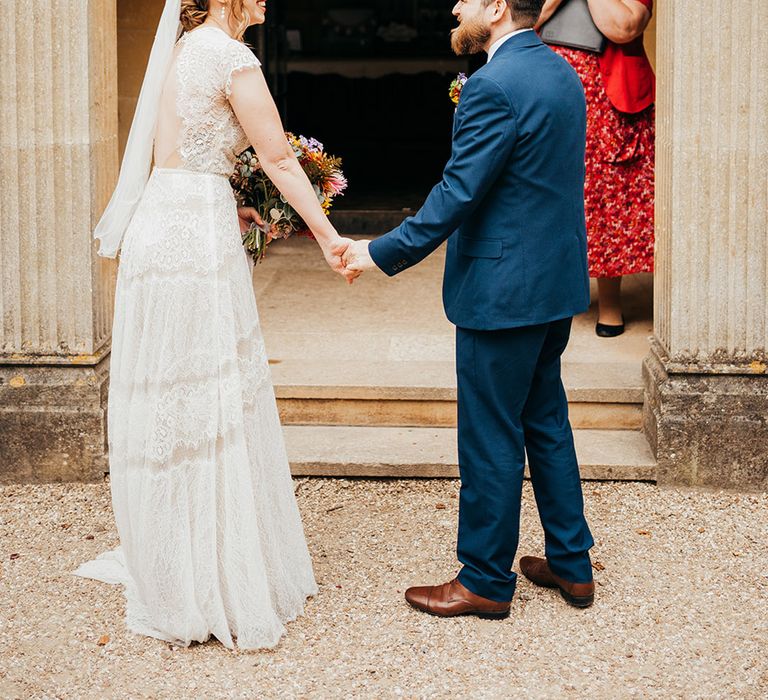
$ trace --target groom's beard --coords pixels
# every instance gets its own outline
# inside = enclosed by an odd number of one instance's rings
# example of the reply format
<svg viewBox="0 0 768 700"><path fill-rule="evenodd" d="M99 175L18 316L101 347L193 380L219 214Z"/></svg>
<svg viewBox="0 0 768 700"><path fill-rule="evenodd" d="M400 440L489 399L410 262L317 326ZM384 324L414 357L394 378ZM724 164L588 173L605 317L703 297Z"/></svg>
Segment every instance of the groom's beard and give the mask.
<svg viewBox="0 0 768 700"><path fill-rule="evenodd" d="M466 19L460 23L460 25L451 31L451 47L455 54L459 56L480 53L484 48L491 36L490 28L484 26L480 19Z"/></svg>

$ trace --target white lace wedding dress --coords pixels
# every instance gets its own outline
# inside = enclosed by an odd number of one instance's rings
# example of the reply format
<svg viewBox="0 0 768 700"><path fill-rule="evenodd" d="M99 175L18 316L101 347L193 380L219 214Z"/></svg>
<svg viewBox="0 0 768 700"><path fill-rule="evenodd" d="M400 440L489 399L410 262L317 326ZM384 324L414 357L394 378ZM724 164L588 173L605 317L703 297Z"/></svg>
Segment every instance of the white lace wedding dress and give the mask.
<svg viewBox="0 0 768 700"><path fill-rule="evenodd" d="M109 402L110 465L113 506L121 547L79 567L77 575L125 585L128 627L133 631L182 645L214 636L228 647L259 648L276 646L287 622L302 613L306 598L317 591L295 499L251 282L251 272L240 238L235 199L228 181L236 155L248 144L228 101L233 73L260 65L249 50L217 28L203 26L181 37L163 93L155 147L155 162L174 166L154 169L123 242L116 295Z"/></svg>

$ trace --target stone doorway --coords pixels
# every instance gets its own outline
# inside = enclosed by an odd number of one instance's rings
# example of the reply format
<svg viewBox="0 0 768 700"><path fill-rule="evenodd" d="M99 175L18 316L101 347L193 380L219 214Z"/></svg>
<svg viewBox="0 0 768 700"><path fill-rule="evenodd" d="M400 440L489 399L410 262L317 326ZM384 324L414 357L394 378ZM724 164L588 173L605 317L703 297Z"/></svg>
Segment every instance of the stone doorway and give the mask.
<svg viewBox="0 0 768 700"><path fill-rule="evenodd" d="M455 386L452 331L440 306L441 254L392 283L370 278L350 292L339 290L319 271L312 277L313 303L292 305L289 319L283 306L270 303L280 289L303 288L313 266L312 249L298 242L275 251L268 263L257 270L256 282L281 410L295 467L301 474L456 475L454 440ZM327 4L303 0L273 8L266 30L253 31L251 43L257 46L288 129L319 137L331 151L343 155L351 189L333 213L334 223L348 235L383 233L420 205L448 158L453 108L447 98L447 86L459 71L470 73L482 64L482 57L460 60L451 54L446 36L454 22L445 3L377 1ZM652 274L629 277L624 284L628 332L620 339L595 338L596 308L577 319L565 364L565 377L585 475L589 478L655 478L655 464L641 431L643 394L642 365L653 329ZM349 332L329 331L312 320L319 309L346 303L362 326ZM422 12L438 14L444 19L421 47L417 33ZM404 27L400 41L383 41L392 22ZM291 260L302 257L300 275L285 266L284 251L290 250ZM653 25L647 35L650 55L656 46ZM306 357L307 333L312 337L313 357ZM423 308L413 309L414 296Z"/></svg>

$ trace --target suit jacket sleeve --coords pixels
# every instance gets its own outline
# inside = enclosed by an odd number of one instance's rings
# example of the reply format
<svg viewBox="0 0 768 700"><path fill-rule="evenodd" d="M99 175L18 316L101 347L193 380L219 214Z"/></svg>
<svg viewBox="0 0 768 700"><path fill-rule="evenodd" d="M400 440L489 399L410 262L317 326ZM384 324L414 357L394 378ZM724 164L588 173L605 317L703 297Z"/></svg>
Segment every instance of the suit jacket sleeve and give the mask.
<svg viewBox="0 0 768 700"><path fill-rule="evenodd" d="M515 115L507 96L499 84L492 79L477 74L468 80L463 89L456 115L451 157L444 170L442 181L433 188L423 206L416 215L407 219L398 227L370 243L370 254L377 266L391 276L418 263L431 253L471 216L495 181L516 144L516 130Z"/></svg>

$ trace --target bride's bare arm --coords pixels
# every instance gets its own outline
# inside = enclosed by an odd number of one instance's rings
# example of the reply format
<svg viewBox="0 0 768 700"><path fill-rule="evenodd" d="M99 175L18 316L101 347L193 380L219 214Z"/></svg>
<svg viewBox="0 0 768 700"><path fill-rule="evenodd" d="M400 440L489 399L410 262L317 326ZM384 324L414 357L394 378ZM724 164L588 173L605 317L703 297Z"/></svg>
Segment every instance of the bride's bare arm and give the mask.
<svg viewBox="0 0 768 700"><path fill-rule="evenodd" d="M340 237L319 204L316 194L285 137L284 129L277 109L261 69L251 69L233 74L231 91L229 99L235 113L264 170L286 199L307 224L320 245L327 260L333 269L343 274L345 270L340 258L350 241ZM357 275L351 272L345 276L349 279Z"/></svg>

